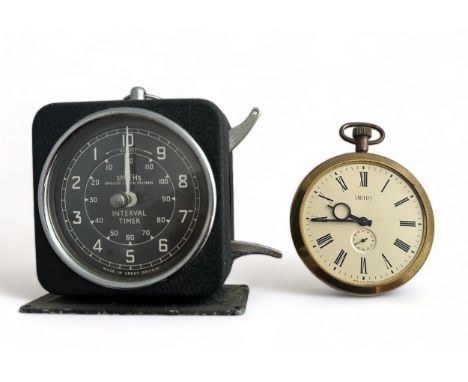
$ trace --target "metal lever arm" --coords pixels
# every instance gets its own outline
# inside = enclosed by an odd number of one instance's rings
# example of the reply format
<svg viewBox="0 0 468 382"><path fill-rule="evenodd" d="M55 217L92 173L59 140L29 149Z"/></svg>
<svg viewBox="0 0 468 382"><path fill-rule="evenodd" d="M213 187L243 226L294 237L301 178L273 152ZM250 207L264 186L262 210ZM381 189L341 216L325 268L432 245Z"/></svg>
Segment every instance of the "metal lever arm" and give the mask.
<svg viewBox="0 0 468 382"><path fill-rule="evenodd" d="M231 248L232 256L233 260L243 256L255 254L265 255L270 256L276 258L282 258L282 253L275 249L262 245L254 243L245 242L239 241L231 241Z"/></svg>
<svg viewBox="0 0 468 382"><path fill-rule="evenodd" d="M243 122L237 126L233 127L229 132L229 146L230 152L241 142L254 126L260 115L259 109L255 107L251 111L247 118Z"/></svg>

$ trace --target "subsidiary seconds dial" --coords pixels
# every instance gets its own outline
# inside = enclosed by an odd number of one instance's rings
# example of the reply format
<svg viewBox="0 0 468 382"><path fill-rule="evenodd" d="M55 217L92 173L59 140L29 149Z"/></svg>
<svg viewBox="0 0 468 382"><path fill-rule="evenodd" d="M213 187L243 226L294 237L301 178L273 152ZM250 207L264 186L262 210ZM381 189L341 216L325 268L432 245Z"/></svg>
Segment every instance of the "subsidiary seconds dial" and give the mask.
<svg viewBox="0 0 468 382"><path fill-rule="evenodd" d="M211 228L215 203L214 183L209 165L201 149L191 137L179 126L157 114L140 109L118 108L94 114L72 127L58 143L52 153L43 171L40 201L43 205L43 222L51 244L62 259L79 274L98 284L116 288L134 288L148 285L167 277L178 269L201 249Z"/></svg>

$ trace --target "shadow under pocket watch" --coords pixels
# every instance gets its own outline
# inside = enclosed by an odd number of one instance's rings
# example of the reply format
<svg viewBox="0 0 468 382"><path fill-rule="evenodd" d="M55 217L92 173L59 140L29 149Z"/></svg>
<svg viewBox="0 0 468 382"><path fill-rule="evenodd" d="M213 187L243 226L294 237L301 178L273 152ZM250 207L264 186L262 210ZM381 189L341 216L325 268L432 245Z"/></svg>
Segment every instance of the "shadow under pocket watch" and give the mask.
<svg viewBox="0 0 468 382"><path fill-rule="evenodd" d="M36 115L33 127L34 182L36 199L35 220L37 271L40 282L51 293L67 296L124 296L206 296L219 289L229 274L233 260L240 256L253 253L282 257L280 253L268 247L234 240L232 151L248 133L258 119L259 111L255 107L243 124L232 128L219 108L209 101L196 99L156 99L137 86L124 100L91 102L57 103L45 106Z"/></svg>
<svg viewBox="0 0 468 382"><path fill-rule="evenodd" d="M340 290L360 295L375 295L394 289L411 279L423 265L430 251L434 234L434 220L430 202L422 186L408 170L394 161L382 156L368 153L368 146L382 142L385 136L383 129L377 125L357 122L344 124L340 130L341 139L356 145L356 153L343 154L325 161L310 172L301 183L293 200L290 217L291 232L297 252L310 271L327 284ZM379 139L371 140L373 129L379 133ZM346 129L352 129L352 138L346 134Z"/></svg>

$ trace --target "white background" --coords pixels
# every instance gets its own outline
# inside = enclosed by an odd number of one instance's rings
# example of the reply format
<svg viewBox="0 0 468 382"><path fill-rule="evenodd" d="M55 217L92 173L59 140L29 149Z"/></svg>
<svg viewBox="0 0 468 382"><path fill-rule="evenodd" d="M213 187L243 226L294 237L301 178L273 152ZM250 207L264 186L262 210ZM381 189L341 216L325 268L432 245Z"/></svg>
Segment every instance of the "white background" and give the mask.
<svg viewBox="0 0 468 382"><path fill-rule="evenodd" d="M2 6L0 44L0 354L0 371L13 381L17 374L60 380L133 378L198 379L307 379L391 380L428 377L466 379L465 359L468 339L467 276L467 226L468 52L468 31L462 29L467 15L460 2L379 2L275 3L174 2L164 5L153 2L40 2L32 3L14 2ZM31 123L37 109L50 102L120 99L136 84L164 98L204 98L214 101L225 113L233 126L243 120L254 105L263 113L253 131L234 152L236 238L270 245L284 252L282 261L258 256L237 260L227 282L248 284L251 289L246 315L237 317L140 317L19 315L19 306L45 293L35 276L31 139ZM433 204L437 232L432 251L425 266L411 282L389 294L373 298L350 297L326 287L305 268L296 253L289 233L289 207L297 186L308 171L327 158L353 150L337 134L340 124L356 120L374 122L386 128L387 140L370 150L397 160L415 174L425 188Z"/></svg>

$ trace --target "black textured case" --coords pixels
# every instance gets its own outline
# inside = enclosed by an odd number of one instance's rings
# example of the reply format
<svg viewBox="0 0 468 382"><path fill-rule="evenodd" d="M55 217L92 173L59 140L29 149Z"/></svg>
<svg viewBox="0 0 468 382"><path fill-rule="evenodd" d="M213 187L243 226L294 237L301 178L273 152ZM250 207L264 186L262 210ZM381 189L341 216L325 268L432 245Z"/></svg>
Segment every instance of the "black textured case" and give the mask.
<svg viewBox="0 0 468 382"><path fill-rule="evenodd" d="M35 210L35 233L37 272L40 283L50 293L68 296L91 296L120 297L141 296L145 297L160 296L202 296L211 294L222 286L231 269L232 262L230 242L233 238L233 200L232 177L232 157L229 147L229 124L225 116L216 105L206 100L192 99L166 99L164 100L136 100L66 103L57 103L48 105L39 110L35 117L32 130ZM200 253L194 257L177 272L166 279L150 286L133 290L114 290L94 284L78 275L66 266L50 246L45 234L39 217L37 196L39 179L45 160L57 140L76 122L89 114L105 109L116 107L133 107L145 109L158 113L174 121L187 131L197 142L205 153L211 166L215 180L217 201L214 225L207 241Z"/></svg>

